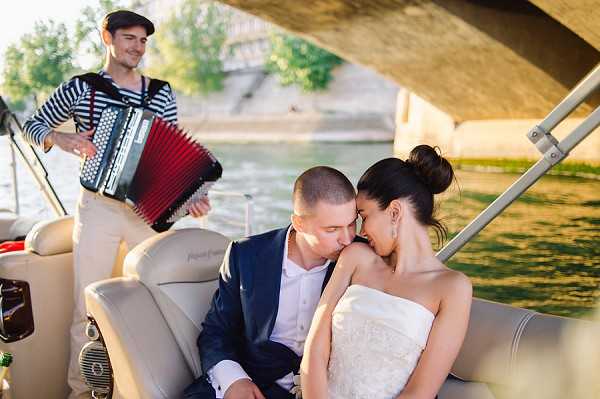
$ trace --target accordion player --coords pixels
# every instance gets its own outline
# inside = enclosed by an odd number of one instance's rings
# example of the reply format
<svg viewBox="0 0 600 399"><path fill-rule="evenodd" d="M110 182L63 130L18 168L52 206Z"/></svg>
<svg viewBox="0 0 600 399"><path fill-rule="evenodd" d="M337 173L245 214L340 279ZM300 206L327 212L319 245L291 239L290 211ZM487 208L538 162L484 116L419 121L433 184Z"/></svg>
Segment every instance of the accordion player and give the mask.
<svg viewBox="0 0 600 399"><path fill-rule="evenodd" d="M167 122L150 112L140 108L111 106L104 109L92 140L98 151L93 158L83 160L80 176L80 184L87 189L128 204L140 217L156 231L165 231L180 218L186 215L188 207L195 200L206 195L209 189L222 175L222 168L219 162L210 152L175 125Z"/></svg>

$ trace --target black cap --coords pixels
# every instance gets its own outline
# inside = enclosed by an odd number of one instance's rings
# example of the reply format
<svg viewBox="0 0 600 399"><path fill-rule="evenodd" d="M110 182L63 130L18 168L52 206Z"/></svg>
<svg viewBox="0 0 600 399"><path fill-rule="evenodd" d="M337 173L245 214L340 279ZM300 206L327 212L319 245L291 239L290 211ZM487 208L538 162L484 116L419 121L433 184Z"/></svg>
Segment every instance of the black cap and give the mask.
<svg viewBox="0 0 600 399"><path fill-rule="evenodd" d="M153 34L155 30L154 25L150 20L143 16L131 11L125 10L117 10L109 13L103 18L101 25L102 29L107 30L113 33L118 29L122 28L126 28L134 26L141 26L145 28L147 36L149 36Z"/></svg>

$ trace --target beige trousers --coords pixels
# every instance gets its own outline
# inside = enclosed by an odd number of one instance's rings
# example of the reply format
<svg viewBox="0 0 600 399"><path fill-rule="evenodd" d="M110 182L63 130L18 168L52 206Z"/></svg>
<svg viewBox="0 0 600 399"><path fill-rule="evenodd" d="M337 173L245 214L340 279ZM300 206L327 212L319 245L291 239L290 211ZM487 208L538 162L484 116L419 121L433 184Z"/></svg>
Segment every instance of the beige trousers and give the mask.
<svg viewBox="0 0 600 399"><path fill-rule="evenodd" d="M71 339L70 350L70 361L68 373L68 382L72 391L69 398L90 398L89 390L80 373L78 358L82 347L89 341L84 332L87 321L84 293L85 287L94 282L111 277L115 261L118 255L121 242L125 242L129 250L139 243L155 234L153 230L124 203L101 196L82 188L76 210L73 233L74 301L74 307L73 320L70 332Z"/></svg>

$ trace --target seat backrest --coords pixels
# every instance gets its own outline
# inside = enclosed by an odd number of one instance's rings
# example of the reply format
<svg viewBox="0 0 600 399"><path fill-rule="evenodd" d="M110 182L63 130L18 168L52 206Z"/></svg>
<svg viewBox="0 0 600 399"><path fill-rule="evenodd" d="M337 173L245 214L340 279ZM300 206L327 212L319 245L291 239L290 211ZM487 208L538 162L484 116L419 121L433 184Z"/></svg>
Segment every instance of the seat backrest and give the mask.
<svg viewBox="0 0 600 399"><path fill-rule="evenodd" d="M210 305L211 299L217 287L219 270L226 249L230 240L219 233L196 228L190 228L165 232L145 241L136 247L126 256L124 264L124 276L138 279L151 293L171 330L195 378L202 374L197 344L197 340L202 323Z"/></svg>
<svg viewBox="0 0 600 399"><path fill-rule="evenodd" d="M11 352L16 360L11 366L12 394L13 399L24 399L39 396L40 385L44 387L44 397L51 399L65 398L69 393L66 376L69 356L69 340L68 331L72 320L73 304L73 290L71 242L73 217L64 217L39 223L31 229L26 238L25 250L0 254L0 275L2 279L24 281L29 287L34 327L33 334L18 341L7 343L0 343L0 350ZM27 305L18 310L26 311ZM40 359L51 359L51 361L40 361Z"/></svg>
<svg viewBox="0 0 600 399"><path fill-rule="evenodd" d="M73 217L69 216L65 216L60 218L48 221L44 221L36 224L28 234L25 241L25 250L32 252L41 256L49 256L72 252L72 245Z"/></svg>
<svg viewBox="0 0 600 399"><path fill-rule="evenodd" d="M545 380L551 376L547 373L552 373L549 367L565 367L565 356L572 352L575 345L564 332L575 330L598 329L598 324L587 321L542 314L529 310L480 299L474 299L466 338L451 371L453 375L464 381L482 382L494 387L498 397L513 397L517 388L524 378ZM537 362L547 362L547 367L531 366Z"/></svg>

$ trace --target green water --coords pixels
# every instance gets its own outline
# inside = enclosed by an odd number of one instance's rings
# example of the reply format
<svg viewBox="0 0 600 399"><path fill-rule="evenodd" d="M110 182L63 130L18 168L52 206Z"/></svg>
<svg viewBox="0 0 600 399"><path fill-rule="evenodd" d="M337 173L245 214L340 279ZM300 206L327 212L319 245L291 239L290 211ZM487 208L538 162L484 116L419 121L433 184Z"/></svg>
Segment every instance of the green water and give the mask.
<svg viewBox="0 0 600 399"><path fill-rule="evenodd" d="M600 297L600 182L573 178L545 177L510 207L451 259L449 265L468 274L474 283L476 296L558 315L578 317L587 317ZM445 217L451 232L456 233L494 199L515 179L518 175L487 175L458 172L463 191L449 193L441 204L441 212Z"/></svg>

